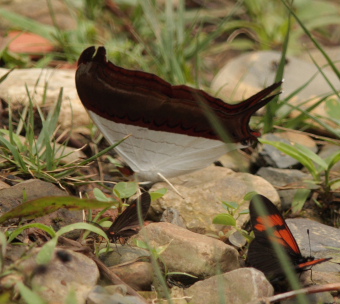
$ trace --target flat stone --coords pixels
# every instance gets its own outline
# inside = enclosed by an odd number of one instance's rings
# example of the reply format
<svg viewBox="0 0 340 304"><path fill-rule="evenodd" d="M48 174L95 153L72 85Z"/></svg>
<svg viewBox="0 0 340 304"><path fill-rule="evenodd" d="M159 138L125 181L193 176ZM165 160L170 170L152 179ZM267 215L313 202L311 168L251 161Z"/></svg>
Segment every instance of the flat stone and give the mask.
<svg viewBox="0 0 340 304"><path fill-rule="evenodd" d="M294 219L287 219L286 221L296 240L303 256L309 256L311 255L317 258L333 257L332 262L339 263L340 259L337 250L331 248L340 248L340 230L336 228L328 226L312 220L303 218L296 218ZM340 272L340 265L328 262L326 263L319 264L313 267L314 270L323 270L331 272ZM310 238L310 244L308 237L307 230L309 230Z"/></svg>
<svg viewBox="0 0 340 304"><path fill-rule="evenodd" d="M274 291L272 287L263 274L263 273L253 268L242 268L219 275L210 278L196 283L184 291L187 296L191 297L190 303L200 304L215 303L236 304L234 303L245 304L257 298L268 297L273 295Z"/></svg>
<svg viewBox="0 0 340 304"><path fill-rule="evenodd" d="M275 187L276 187L281 200L281 205L283 210L287 210L291 207L294 197L299 187L304 186L304 180L311 179L313 178L311 176L299 170L293 169L283 169L268 167L261 167L256 173L256 175L260 176L265 179L269 182Z"/></svg>
<svg viewBox="0 0 340 304"><path fill-rule="evenodd" d="M50 304L54 304L65 303L67 298L71 292L74 292L78 304L85 303L88 294L95 285L99 278L99 271L94 261L83 254L63 249L64 250L57 249L55 256L51 262L45 266L44 271L36 272L37 266L34 253L30 258L23 260L16 266L23 271L29 278L30 274L34 276L31 281L31 285L38 294ZM67 259L59 258L67 256Z"/></svg>
<svg viewBox="0 0 340 304"><path fill-rule="evenodd" d="M152 203L150 210L150 215L154 220L158 221L163 211L169 208L173 208L177 209L183 218L189 230L203 234L208 233L215 233L222 230L225 227L221 225L216 225L212 223L213 218L221 213L226 213L226 209L222 206L222 201L236 202L242 205L235 213L235 219L239 212L248 209L248 204L243 201L244 196L249 192L255 191L267 197L276 204L279 204L279 197L273 186L263 178L246 173L236 173L229 169L215 166L210 166L208 168L174 178L169 180L184 198L182 198L170 188L168 184L164 183L158 183L154 184L150 191L153 191L162 188L169 189L165 196ZM239 228L249 219L249 215L240 215L236 221Z"/></svg>
<svg viewBox="0 0 340 304"><path fill-rule="evenodd" d="M9 211L23 203L24 196L26 197L27 201L50 196L67 196L67 192L50 183L37 179L32 179L20 183L8 188L0 190L1 210L0 214L2 214ZM70 210L63 208L50 214L34 219L33 222L38 222L50 226L56 231L66 225L78 222L82 222L82 211L78 210ZM67 234L68 237L76 237L80 232L78 229Z"/></svg>
<svg viewBox="0 0 340 304"><path fill-rule="evenodd" d="M164 251L160 255L160 259L166 266L167 272L184 272L201 278L205 278L214 275L220 271L224 272L233 270L239 267L238 257L238 253L233 247L213 238L195 233L181 227L167 223L153 223L144 227L137 236L132 238L131 242L135 239L141 240L148 243L153 248L159 248L164 247Z"/></svg>
<svg viewBox="0 0 340 304"><path fill-rule="evenodd" d="M109 268L112 272L123 280L127 284L131 287L136 290L150 290L154 277L153 268L150 262L136 261L137 262L132 262L120 265L113 266Z"/></svg>

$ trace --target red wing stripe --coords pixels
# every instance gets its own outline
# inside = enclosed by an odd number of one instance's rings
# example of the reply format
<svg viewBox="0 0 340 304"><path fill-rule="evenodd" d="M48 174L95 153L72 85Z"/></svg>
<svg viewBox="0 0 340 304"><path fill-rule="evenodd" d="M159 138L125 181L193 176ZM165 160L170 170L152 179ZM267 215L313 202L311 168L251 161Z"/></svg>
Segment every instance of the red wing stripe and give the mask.
<svg viewBox="0 0 340 304"><path fill-rule="evenodd" d="M270 215L265 217L263 216L259 216L257 219L257 223L254 228L260 231L265 231L267 227L267 226L272 227L284 226L284 222L282 218L282 217L277 214L273 214L275 215Z"/></svg>
<svg viewBox="0 0 340 304"><path fill-rule="evenodd" d="M301 254L300 250L293 235L292 234L288 226L285 223L285 229L282 229L278 231L278 232L283 240L284 240L295 253L300 254Z"/></svg>
<svg viewBox="0 0 340 304"><path fill-rule="evenodd" d="M256 223L254 229L262 232L267 230L266 227L267 225L274 229L274 234L277 239L274 240L285 246L289 248L297 254L301 254L300 250L297 244L295 239L285 221L277 208L270 200L263 196L261 196L261 200L263 203L266 210L267 210L268 216L258 216L256 219Z"/></svg>
<svg viewBox="0 0 340 304"><path fill-rule="evenodd" d="M323 262L333 259L331 258L321 258L323 259L319 259L311 261L310 261L303 263L299 264L298 267L300 269L307 267L309 267Z"/></svg>

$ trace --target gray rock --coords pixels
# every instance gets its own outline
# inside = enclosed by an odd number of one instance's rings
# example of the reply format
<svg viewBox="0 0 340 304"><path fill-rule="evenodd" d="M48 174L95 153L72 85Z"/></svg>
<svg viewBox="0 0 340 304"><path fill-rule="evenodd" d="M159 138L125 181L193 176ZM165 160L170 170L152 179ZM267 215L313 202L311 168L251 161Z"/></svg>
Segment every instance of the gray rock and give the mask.
<svg viewBox="0 0 340 304"><path fill-rule="evenodd" d="M240 304L245 304L257 298L272 296L274 291L272 287L263 274L263 273L253 268L242 268L209 278L203 281L199 281L189 288L184 291L186 295L192 297L190 302L197 304L214 304L218 303L233 304L237 303Z"/></svg>
<svg viewBox="0 0 340 304"><path fill-rule="evenodd" d="M60 258L60 254L55 256L51 262L45 266L44 271L36 271L38 265L36 263L34 254L30 258L24 259L17 263L17 267L28 277L32 276L31 285L34 290L37 290L38 294L50 304L54 304L65 303L67 297L69 296L70 292L74 292L78 304L81 304L86 302L87 295L94 286L99 278L99 271L94 261L82 254L68 250L62 249L64 250L57 249L56 252L62 252L64 258L67 254L67 259ZM34 253L38 252L37 249Z"/></svg>
<svg viewBox="0 0 340 304"><path fill-rule="evenodd" d="M15 186L5 189L0 190L0 197L2 204L1 213L4 213L20 205L23 201L23 197L25 196L27 200L32 200L46 196L63 196L67 195L67 193L51 183L36 179L31 179L15 185Z"/></svg>
<svg viewBox="0 0 340 304"><path fill-rule="evenodd" d="M270 145L265 144L263 145L259 145L259 150L258 152L259 158L257 161L259 165L266 164L273 167L280 168L291 168L300 164L297 160L286 154L282 152L276 148ZM317 152L317 147L315 143L309 136L301 134L297 134L292 132L283 132L281 133L276 133L274 134L270 133L263 135L263 138L271 141L284 142L284 143L294 145L294 143L298 143L308 148L315 153Z"/></svg>
<svg viewBox="0 0 340 304"><path fill-rule="evenodd" d="M307 286L316 284L321 285L332 283L340 283L340 279L338 275L340 270L338 250L332 248L340 248L340 230L336 228L325 225L309 219L297 218L295 219L287 219L286 221L296 240L303 256L314 256L316 259L321 258L332 258L332 260L318 264L312 267L312 272L308 271L302 273L300 277L303 286ZM309 229L310 236L310 244L309 241L307 231Z"/></svg>
<svg viewBox="0 0 340 304"><path fill-rule="evenodd" d="M109 267L121 264L130 262L144 257L148 258L150 257L150 253L146 250L141 248L136 247L117 244L110 244L111 251L105 252L100 255L100 259L105 263L105 265Z"/></svg>
<svg viewBox="0 0 340 304"><path fill-rule="evenodd" d="M101 254L100 258L105 264L113 272L123 280L127 284L136 290L149 290L152 284L154 278L153 275L153 271L150 260L150 254L147 250L140 248L127 245L123 246L119 244L110 244L110 246L113 251L106 252Z"/></svg>
<svg viewBox="0 0 340 304"><path fill-rule="evenodd" d="M163 211L170 207L178 210L184 219L189 230L200 233L215 233L222 230L223 226L213 224L212 221L215 216L221 213L225 213L226 209L222 205L222 201L232 201L242 203L244 197L248 192L255 191L264 195L277 204L279 203L279 197L273 186L264 179L260 177L245 173L236 173L229 169L221 167L211 166L207 168L193 173L170 179L170 181L178 191L182 194L183 199L176 193L165 183L157 183L150 189L153 191L164 187L169 189L166 195L151 204L150 213L154 218L158 220ZM240 228L248 219L248 215L241 215L236 222ZM248 204L242 204L238 211L242 211L248 208ZM236 211L235 217L238 215Z"/></svg>
<svg viewBox="0 0 340 304"><path fill-rule="evenodd" d="M243 54L231 60L221 69L212 82L212 91L218 92L218 96L224 100L230 102L226 98L232 96L233 100L239 101L256 93L261 89L273 83L277 71L273 63L279 62L281 56L281 52L275 51L262 51ZM288 102L295 106L299 106L299 104L304 103L301 107L306 109L317 101L321 95L332 92L330 86L314 64L291 56L287 56L287 63L285 66L285 81L283 85L283 91L281 95L281 99L286 98L309 80L316 74L316 76L308 85ZM326 118L330 116L327 107L327 103L323 102L310 112L313 115L319 115L320 119L330 123ZM339 91L340 87L339 82L336 76L332 71L323 70L327 78ZM294 116L301 114L301 111L293 110L288 105L280 109ZM314 126L316 121L309 120ZM334 128L339 127L334 123ZM323 127L318 126L324 131ZM306 100L311 102L305 103Z"/></svg>
<svg viewBox="0 0 340 304"><path fill-rule="evenodd" d="M165 265L168 272L184 272L202 278L208 277L214 275L220 271L226 272L235 269L239 267L238 256L238 252L232 247L216 239L194 233L188 230L169 223L155 223L145 226L135 238L149 243L152 248L159 248L163 246L164 250L160 255L160 259Z"/></svg>
<svg viewBox="0 0 340 304"><path fill-rule="evenodd" d="M299 58L303 60L314 64L312 60L312 57L317 63L317 64L327 70L332 71L332 70L323 54L317 49L309 49L308 52L303 52L299 54ZM340 47L338 46L332 46L328 47L323 45L323 49L332 60L334 65L339 69L340 69Z"/></svg>
<svg viewBox="0 0 340 304"><path fill-rule="evenodd" d="M153 282L154 278L153 268L151 262L145 261L132 261L132 262L114 266L108 268L119 277L127 284L135 290L150 290Z"/></svg>
<svg viewBox="0 0 340 304"><path fill-rule="evenodd" d="M15 186L5 189L0 189L0 199L2 204L1 213L2 214L20 205L23 201L24 193L28 201L48 196L66 196L67 193L51 183L36 179L31 179L15 185ZM78 222L82 222L83 218L82 215L82 211L78 210L59 209L59 210L50 214L35 219L32 221L42 223L51 227L55 230L57 230L66 225ZM80 231L78 229L67 234L67 236L73 238L79 235Z"/></svg>
<svg viewBox="0 0 340 304"><path fill-rule="evenodd" d="M300 248L302 255L307 256L311 255L318 258L329 257L333 258L332 262L338 262L338 251L330 248L340 248L340 229L328 226L309 219L301 218L297 218L295 219L287 219L286 221L292 232ZM316 265L313 269L317 270L322 269L331 272L340 272L340 265L332 263L321 263L323 264ZM310 235L310 245L307 232L308 228Z"/></svg>
<svg viewBox="0 0 340 304"><path fill-rule="evenodd" d="M124 289L125 286L115 285L117 286L109 286L105 287L97 286L89 293L87 301L87 304L145 304L145 302L142 302L139 298L132 296L130 296L126 295L126 291ZM115 287L114 289L110 287Z"/></svg>
<svg viewBox="0 0 340 304"><path fill-rule="evenodd" d="M177 209L173 208L169 207L171 208L166 208L162 215L161 219L159 220L162 222L167 222L172 224L177 225L181 227L186 228L186 225L184 220L180 213Z"/></svg>
<svg viewBox="0 0 340 304"><path fill-rule="evenodd" d="M231 244L236 247L240 248L244 247L247 243L247 240L238 230L232 233L231 234L228 239Z"/></svg>
<svg viewBox="0 0 340 304"><path fill-rule="evenodd" d="M286 210L290 208L298 188L304 185L304 180L313 178L311 176L299 170L291 169L283 169L268 167L262 167L257 171L256 175L260 176L266 180L274 186L278 188L277 192L280 196L282 209Z"/></svg>

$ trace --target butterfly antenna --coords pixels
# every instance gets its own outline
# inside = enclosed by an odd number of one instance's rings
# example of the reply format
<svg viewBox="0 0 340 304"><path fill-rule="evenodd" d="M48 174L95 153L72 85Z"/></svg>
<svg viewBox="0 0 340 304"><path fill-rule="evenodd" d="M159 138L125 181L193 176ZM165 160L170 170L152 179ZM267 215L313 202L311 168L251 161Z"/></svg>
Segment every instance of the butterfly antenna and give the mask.
<svg viewBox="0 0 340 304"><path fill-rule="evenodd" d="M307 231L308 239L309 243L310 255L308 256L312 257L311 250L311 245L310 236L310 232L308 228Z"/></svg>
<svg viewBox="0 0 340 304"><path fill-rule="evenodd" d="M175 193L179 195L183 200L184 198L184 197L174 186L165 176L158 172L157 175L164 181L173 189Z"/></svg>

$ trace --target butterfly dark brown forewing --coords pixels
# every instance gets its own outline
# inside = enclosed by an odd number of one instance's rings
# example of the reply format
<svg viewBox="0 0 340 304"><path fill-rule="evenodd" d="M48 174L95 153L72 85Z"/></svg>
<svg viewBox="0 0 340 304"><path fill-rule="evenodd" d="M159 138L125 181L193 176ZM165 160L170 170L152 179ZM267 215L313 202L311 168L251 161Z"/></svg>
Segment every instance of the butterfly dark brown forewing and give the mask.
<svg viewBox="0 0 340 304"><path fill-rule="evenodd" d="M242 102L235 104L229 104L220 99L216 98L201 90L184 85L173 85L156 75L142 71L125 69L107 60L105 47L89 47L80 55L75 79L77 91L81 101L94 122L101 131L110 144L114 144L126 136L130 136L115 148L117 152L136 174L139 181L157 181L181 175L205 168L227 152L237 148L252 145L261 134L257 131L251 129L249 125L251 116L258 110L263 107L279 94L278 90L282 82L275 83L260 91ZM218 121L228 138L223 140L216 130L216 121ZM214 116L214 124L204 108L209 108Z"/></svg>
<svg viewBox="0 0 340 304"><path fill-rule="evenodd" d="M108 236L111 241L115 242L121 238L127 238L137 233L136 229L140 224L138 214L138 203L141 207L141 216L144 221L151 203L151 197L149 193L145 192L131 203L116 219L106 232Z"/></svg>
<svg viewBox="0 0 340 304"><path fill-rule="evenodd" d="M253 197L250 203L250 218L253 229L256 238L250 244L246 261L247 265L255 268L263 272L270 281L273 282L284 278L284 273L280 261L277 256L271 242L275 242L281 246L287 254L296 272L299 273L314 265L330 260L331 258L314 259L314 257L304 257L301 253L296 241L284 219L275 205L268 199L260 194ZM266 215L259 215L255 206L255 204L262 204L266 211ZM274 236L270 238L267 231L268 230L267 226L270 226L274 235Z"/></svg>

